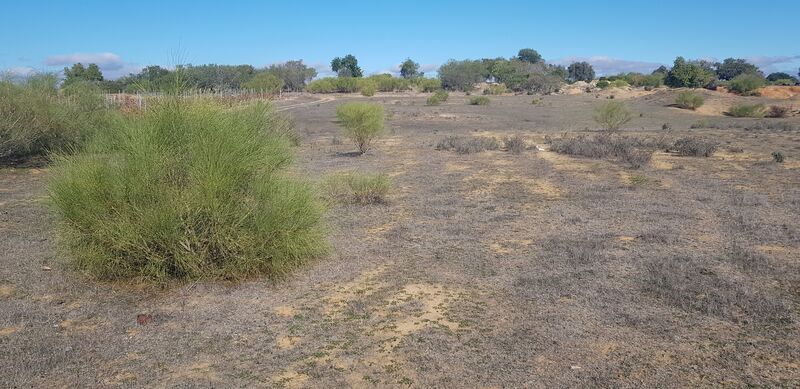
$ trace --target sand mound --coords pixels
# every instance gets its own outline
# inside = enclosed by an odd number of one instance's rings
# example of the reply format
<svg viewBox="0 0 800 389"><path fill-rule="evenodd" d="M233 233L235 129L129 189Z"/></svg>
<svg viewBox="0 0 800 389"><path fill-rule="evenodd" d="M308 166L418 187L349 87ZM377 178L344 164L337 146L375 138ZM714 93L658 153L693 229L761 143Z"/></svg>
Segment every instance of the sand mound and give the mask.
<svg viewBox="0 0 800 389"><path fill-rule="evenodd" d="M773 98L788 99L800 94L800 86L768 86L759 89L758 91L762 97Z"/></svg>

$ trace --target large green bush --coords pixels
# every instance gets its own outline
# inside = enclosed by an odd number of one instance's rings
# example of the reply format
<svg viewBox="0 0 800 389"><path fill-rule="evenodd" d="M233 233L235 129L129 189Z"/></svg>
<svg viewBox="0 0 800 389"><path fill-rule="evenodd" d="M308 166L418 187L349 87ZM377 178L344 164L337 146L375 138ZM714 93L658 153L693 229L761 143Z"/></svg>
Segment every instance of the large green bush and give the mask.
<svg viewBox="0 0 800 389"><path fill-rule="evenodd" d="M676 105L681 108L687 109L694 110L698 108L704 104L704 98L701 96L691 91L681 91L676 98Z"/></svg>
<svg viewBox="0 0 800 389"><path fill-rule="evenodd" d="M249 80L242 85L244 88L260 92L275 94L279 93L283 88L285 84L283 80L273 73L262 72L255 75Z"/></svg>
<svg viewBox="0 0 800 389"><path fill-rule="evenodd" d="M362 154L368 151L372 141L382 133L384 129L384 110L382 105L356 102L341 104L337 109L336 115L343 129L345 137L351 139L356 145L360 153Z"/></svg>
<svg viewBox="0 0 800 389"><path fill-rule="evenodd" d="M487 67L480 61L466 60L461 61L451 60L441 66L438 71L438 75L444 89L452 90L471 91L477 83L481 82L486 80Z"/></svg>
<svg viewBox="0 0 800 389"><path fill-rule="evenodd" d="M606 130L616 130L631 120L632 116L625 106L624 103L616 101L609 101L609 102L602 104L595 109L596 113L593 119Z"/></svg>
<svg viewBox="0 0 800 389"><path fill-rule="evenodd" d="M442 88L442 84L441 80L437 79L423 78L417 78L412 80L418 87L420 92L433 92Z"/></svg>
<svg viewBox="0 0 800 389"><path fill-rule="evenodd" d="M682 57L677 57L673 66L669 71L664 81L665 85L675 88L687 87L688 88L703 88L708 86L714 82L716 78L716 74L710 69L704 66L703 63L695 61L688 62Z"/></svg>
<svg viewBox="0 0 800 389"><path fill-rule="evenodd" d="M76 81L66 87L60 96L56 88L57 79L51 75L36 75L20 83L13 83L9 81L0 81L0 164L42 156L52 151L69 150L80 144L90 133L112 119L111 113L105 108L104 101L97 86L88 82Z"/></svg>
<svg viewBox="0 0 800 389"><path fill-rule="evenodd" d="M236 279L259 274L277 275L324 251L326 246L320 222L324 209L312 187L284 172L291 162L290 123L263 102L227 110L205 99L188 102L169 98L151 106L143 116L127 120L93 137L82 153L56 158L49 188L50 198L60 216L63 241L71 249L74 264L88 274L105 279L147 279L151 280L211 278Z"/></svg>
<svg viewBox="0 0 800 389"><path fill-rule="evenodd" d="M736 76L729 82L729 89L734 92L744 95L752 95L758 93L755 91L765 85L765 80L760 74L747 73Z"/></svg>

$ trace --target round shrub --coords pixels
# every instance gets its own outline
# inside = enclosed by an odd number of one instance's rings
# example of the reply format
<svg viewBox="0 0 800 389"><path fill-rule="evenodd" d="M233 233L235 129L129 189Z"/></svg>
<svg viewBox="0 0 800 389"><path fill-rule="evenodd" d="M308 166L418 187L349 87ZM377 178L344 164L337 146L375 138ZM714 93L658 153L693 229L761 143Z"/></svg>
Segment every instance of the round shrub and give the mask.
<svg viewBox="0 0 800 389"><path fill-rule="evenodd" d="M277 275L326 250L324 234L320 224L324 209L311 186L284 173L291 159L290 123L276 114L270 105L258 103L235 109L225 109L209 101L188 102L169 99L149 108L145 115L120 122L120 127L95 135L80 154L56 157L49 189L50 197L61 219L61 233L77 267L90 275L105 279L146 279L153 280L209 278L238 279L254 275Z"/></svg>
<svg viewBox="0 0 800 389"><path fill-rule="evenodd" d="M738 104L740 105L735 105L729 108L729 114L734 117L745 117L760 118L765 116L765 106L762 104Z"/></svg>
<svg viewBox="0 0 800 389"><path fill-rule="evenodd" d="M617 130L632 119L632 115L625 107L624 103L615 101L610 101L600 105L595 109L596 113L593 119L606 130Z"/></svg>
<svg viewBox="0 0 800 389"><path fill-rule="evenodd" d="M601 89L605 89L609 87L610 87L611 84L606 80L601 80L597 82L596 86Z"/></svg>
<svg viewBox="0 0 800 389"><path fill-rule="evenodd" d="M344 132L344 136L352 140L356 145L360 154L367 152L372 141L382 133L384 129L384 110L382 105L356 102L341 104L337 109L336 115Z"/></svg>
<svg viewBox="0 0 800 389"><path fill-rule="evenodd" d="M765 80L760 74L742 74L735 77L729 82L729 89L732 91L742 95L750 95L755 94L757 89L763 87L765 84Z"/></svg>
<svg viewBox="0 0 800 389"><path fill-rule="evenodd" d="M490 99L488 97L484 96L474 96L476 97L472 97L469 101L469 105L487 105L490 103Z"/></svg>
<svg viewBox="0 0 800 389"><path fill-rule="evenodd" d="M676 105L681 108L686 109L694 110L698 108L704 104L704 98L701 96L691 91L683 91L678 94L676 101Z"/></svg>
<svg viewBox="0 0 800 389"><path fill-rule="evenodd" d="M377 83L372 80L367 79L359 80L359 89L362 95L368 97L374 96L378 88Z"/></svg>

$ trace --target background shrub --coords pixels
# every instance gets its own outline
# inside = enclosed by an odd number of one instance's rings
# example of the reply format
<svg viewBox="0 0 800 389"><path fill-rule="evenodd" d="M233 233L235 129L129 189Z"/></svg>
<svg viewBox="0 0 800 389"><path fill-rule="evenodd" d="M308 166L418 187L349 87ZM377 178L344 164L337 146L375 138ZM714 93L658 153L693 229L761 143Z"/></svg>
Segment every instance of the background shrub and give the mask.
<svg viewBox="0 0 800 389"><path fill-rule="evenodd" d="M490 102L489 98L485 96L476 96L471 98L468 100L469 105L488 105Z"/></svg>
<svg viewBox="0 0 800 389"><path fill-rule="evenodd" d="M593 80L595 76L595 72L591 64L587 62L573 62L567 69L568 75L568 79L573 82L578 81L582 81L589 82Z"/></svg>
<svg viewBox="0 0 800 389"><path fill-rule="evenodd" d="M782 163L785 161L785 157L783 153L779 151L773 151L771 154L772 158L773 156L773 161L777 163Z"/></svg>
<svg viewBox="0 0 800 389"><path fill-rule="evenodd" d="M690 136L691 137L686 137L676 140L673 147L680 155L689 156L695 156L710 157L716 150L718 146L718 142L711 141L703 138Z"/></svg>
<svg viewBox="0 0 800 389"><path fill-rule="evenodd" d="M363 205L385 203L390 187L390 180L385 174L369 175L365 175L353 173L339 173L330 176L325 179L323 183L323 187L325 192L329 198L335 201L346 204L359 204Z"/></svg>
<svg viewBox="0 0 800 389"><path fill-rule="evenodd" d="M764 117L765 113L765 108L763 104L738 104L740 105L735 105L729 108L729 115L736 117L750 117L757 118Z"/></svg>
<svg viewBox="0 0 800 389"><path fill-rule="evenodd" d="M13 83L9 81L0 81L0 163L8 163L14 161L23 161L31 158L43 156L51 151L65 151L77 146L98 128L110 122L114 117L112 113L106 109L99 89L95 84L77 81L64 89L64 96L59 96L56 89L57 77L50 75L36 75L20 83Z"/></svg>
<svg viewBox="0 0 800 389"><path fill-rule="evenodd" d="M262 72L255 75L249 80L243 84L244 88L266 93L275 94L279 93L283 88L285 84L283 80L273 73Z"/></svg>
<svg viewBox="0 0 800 389"><path fill-rule="evenodd" d="M488 150L495 150L499 149L499 145L496 139L491 137L475 137L453 136L448 136L439 142L436 147L437 150L454 151L460 154L468 154L480 152Z"/></svg>
<svg viewBox="0 0 800 389"><path fill-rule="evenodd" d="M518 135L514 135L512 136L503 138L503 142L506 150L514 154L519 154L527 149L526 141L522 136Z"/></svg>
<svg viewBox="0 0 800 389"><path fill-rule="evenodd" d="M368 97L372 96L376 93L377 89L377 84L373 80L367 79L362 79L358 81L360 91L362 95Z"/></svg>
<svg viewBox="0 0 800 389"><path fill-rule="evenodd" d="M607 158L614 158L629 165L634 168L638 168L649 162L655 149L660 148L663 142L610 134L606 133L591 137L585 136L557 138L551 141L551 150L562 154L575 155L598 159Z"/></svg>
<svg viewBox="0 0 800 389"><path fill-rule="evenodd" d="M442 84L441 80L437 79L423 78L418 78L413 80L416 84L421 92L427 93L429 92L433 92L442 88Z"/></svg>
<svg viewBox="0 0 800 389"><path fill-rule="evenodd" d="M631 120L632 116L623 103L618 101L609 101L609 102L602 104L595 109L596 113L593 119L604 128L602 129L611 130L616 130Z"/></svg>
<svg viewBox="0 0 800 389"><path fill-rule="evenodd" d="M698 108L704 104L704 98L701 96L691 91L683 91L678 94L676 101L676 105L681 108L687 109L694 110Z"/></svg>
<svg viewBox="0 0 800 389"><path fill-rule="evenodd" d="M489 85L483 92L484 95L501 95L508 92L508 88L503 84L496 84L492 85Z"/></svg>
<svg viewBox="0 0 800 389"><path fill-rule="evenodd" d="M748 73L746 74L742 74L735 77L729 82L729 89L732 91L742 95L751 95L756 94L756 90L764 86L765 82L764 78L760 75L756 74Z"/></svg>
<svg viewBox="0 0 800 389"><path fill-rule="evenodd" d="M60 156L56 159L49 188L50 197L61 218L61 232L77 267L91 275L107 279L143 278L153 280L211 278L236 279L258 274L281 274L310 257L323 253L326 247L320 223L323 208L311 186L283 174L291 159L290 140L284 136L291 129L288 121L278 116L269 105L258 103L234 110L225 109L209 101L181 102L174 98L153 105L143 116L125 120L119 126L92 138L83 152L72 156Z"/></svg>
<svg viewBox="0 0 800 389"><path fill-rule="evenodd" d="M789 108L788 107L772 105L773 106L770 106L767 112L767 116L773 118L782 118L788 116L789 112Z"/></svg>
<svg viewBox="0 0 800 389"><path fill-rule="evenodd" d="M356 102L341 104L337 109L336 115L344 132L344 136L353 141L361 154L365 153L369 148L373 140L383 132L384 128L384 109L382 105Z"/></svg>
<svg viewBox="0 0 800 389"><path fill-rule="evenodd" d="M611 86L611 84L609 81L605 80L601 80L596 83L596 86L601 89L605 89Z"/></svg>

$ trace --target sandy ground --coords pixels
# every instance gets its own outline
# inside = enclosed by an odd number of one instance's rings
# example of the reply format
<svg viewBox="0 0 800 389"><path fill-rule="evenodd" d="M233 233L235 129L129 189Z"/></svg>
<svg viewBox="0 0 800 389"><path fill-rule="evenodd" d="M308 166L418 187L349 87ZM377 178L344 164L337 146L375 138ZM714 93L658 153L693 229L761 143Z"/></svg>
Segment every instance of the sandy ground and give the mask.
<svg viewBox="0 0 800 389"><path fill-rule="evenodd" d="M532 150L516 155L501 150L465 155L435 150L435 144L446 135L502 137L517 134L546 149L546 137L593 131L592 109L607 96L545 96L540 105L531 105L531 96L492 97L490 106L470 106L456 93L441 107L424 107L425 96L384 94L371 98L303 95L277 103L294 118L303 140L294 173L315 180L336 171L386 172L394 182L388 205L335 207L330 213L332 254L308 264L283 281L255 280L239 284L199 281L165 288L97 283L73 271L57 248L53 215L46 202L47 169L0 169L0 362L0 387L486 387L611 387L796 386L800 379L800 136L798 119L734 119L718 113L733 97L708 94L709 111L691 112L670 107L675 92L660 91L624 99L636 116L624 131L632 135L677 137L692 134L719 140L721 150L711 158L681 157L659 151L645 168L633 170L613 161L588 159ZM352 146L332 142L340 133L333 119L336 105L351 99L381 102L387 109L389 132L363 157L346 157ZM782 150L788 159L784 164L770 162L772 150ZM708 119L714 129L688 129L699 119Z"/></svg>

